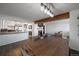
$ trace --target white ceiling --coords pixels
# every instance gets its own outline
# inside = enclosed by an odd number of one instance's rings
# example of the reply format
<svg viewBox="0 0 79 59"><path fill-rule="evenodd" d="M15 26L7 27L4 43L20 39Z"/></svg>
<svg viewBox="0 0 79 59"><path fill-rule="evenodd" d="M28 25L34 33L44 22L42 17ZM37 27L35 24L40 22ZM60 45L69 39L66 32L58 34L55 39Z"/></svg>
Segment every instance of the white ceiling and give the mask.
<svg viewBox="0 0 79 59"><path fill-rule="evenodd" d="M40 3L3 3L5 4L1 3L0 4L0 14L11 15L9 16L19 17L25 19L25 21L30 22L35 21L33 20L38 20L43 18L50 17L39 9L41 8ZM66 12L76 9L79 9L79 4L75 3L76 4L70 3L71 4L65 3L54 3L50 4L52 5L54 12L55 16L56 15ZM21 21L22 21L22 20L21 19Z"/></svg>

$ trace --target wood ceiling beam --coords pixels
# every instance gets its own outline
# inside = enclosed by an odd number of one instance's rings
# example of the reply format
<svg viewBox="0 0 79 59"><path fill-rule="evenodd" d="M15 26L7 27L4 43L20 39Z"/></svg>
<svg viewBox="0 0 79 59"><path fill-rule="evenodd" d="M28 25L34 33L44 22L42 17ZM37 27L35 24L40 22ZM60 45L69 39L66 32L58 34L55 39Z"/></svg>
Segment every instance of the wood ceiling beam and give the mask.
<svg viewBox="0 0 79 59"><path fill-rule="evenodd" d="M38 20L34 21L34 23L43 23L53 21L59 20L68 19L69 17L69 12L64 13L59 15L53 16L55 17L50 17Z"/></svg>

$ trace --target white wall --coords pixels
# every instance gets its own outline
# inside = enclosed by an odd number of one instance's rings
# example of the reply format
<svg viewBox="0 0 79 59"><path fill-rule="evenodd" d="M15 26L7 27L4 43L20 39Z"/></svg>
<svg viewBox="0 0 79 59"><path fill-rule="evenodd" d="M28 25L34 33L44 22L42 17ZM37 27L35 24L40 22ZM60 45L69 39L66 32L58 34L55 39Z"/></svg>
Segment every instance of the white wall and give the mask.
<svg viewBox="0 0 79 59"><path fill-rule="evenodd" d="M46 33L53 34L60 31L67 32L69 32L69 19L63 19L65 20L54 21L46 23Z"/></svg>
<svg viewBox="0 0 79 59"><path fill-rule="evenodd" d="M38 34L38 29L36 28L38 28L37 24L34 24L33 22L32 27L32 36L37 36Z"/></svg>
<svg viewBox="0 0 79 59"><path fill-rule="evenodd" d="M79 9L77 10L71 11L70 14L70 40L69 44L70 48L74 49L79 51L79 38L78 33L79 35L79 29L77 25L79 24L79 19L76 18L79 16Z"/></svg>
<svg viewBox="0 0 79 59"><path fill-rule="evenodd" d="M6 28L10 29L14 29L14 27L7 27L10 26L14 26L15 24L19 24L23 26L18 29L22 30L23 33L25 30L24 31L25 27L24 29L24 24L27 24L27 28L26 31L33 31L30 29L28 29L28 26L32 24L25 21L24 20L24 19L16 17L11 16L3 15L0 14L0 30L1 28L5 28L8 29ZM22 21L21 22L21 20L22 20Z"/></svg>

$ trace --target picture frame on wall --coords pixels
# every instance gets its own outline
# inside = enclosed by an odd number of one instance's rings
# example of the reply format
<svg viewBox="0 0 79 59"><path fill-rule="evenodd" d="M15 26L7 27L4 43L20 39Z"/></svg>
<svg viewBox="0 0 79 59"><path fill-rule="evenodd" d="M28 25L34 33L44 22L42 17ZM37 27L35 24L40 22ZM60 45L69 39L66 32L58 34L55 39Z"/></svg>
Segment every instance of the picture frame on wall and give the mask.
<svg viewBox="0 0 79 59"><path fill-rule="evenodd" d="M32 29L32 25L29 25L29 29Z"/></svg>

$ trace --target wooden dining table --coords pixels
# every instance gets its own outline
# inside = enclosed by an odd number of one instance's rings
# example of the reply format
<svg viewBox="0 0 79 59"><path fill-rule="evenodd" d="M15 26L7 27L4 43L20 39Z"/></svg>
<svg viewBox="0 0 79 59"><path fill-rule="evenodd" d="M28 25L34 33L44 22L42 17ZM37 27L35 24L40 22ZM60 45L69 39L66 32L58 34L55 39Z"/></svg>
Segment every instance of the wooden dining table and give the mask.
<svg viewBox="0 0 79 59"><path fill-rule="evenodd" d="M25 44L25 47L28 48L30 53L35 56L68 56L69 54L69 50L68 39L64 39L60 37L54 36L49 36L51 37L46 37L43 39L34 40L32 39L28 39Z"/></svg>

